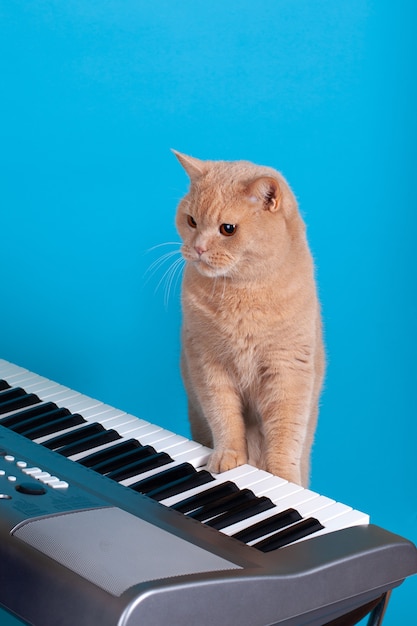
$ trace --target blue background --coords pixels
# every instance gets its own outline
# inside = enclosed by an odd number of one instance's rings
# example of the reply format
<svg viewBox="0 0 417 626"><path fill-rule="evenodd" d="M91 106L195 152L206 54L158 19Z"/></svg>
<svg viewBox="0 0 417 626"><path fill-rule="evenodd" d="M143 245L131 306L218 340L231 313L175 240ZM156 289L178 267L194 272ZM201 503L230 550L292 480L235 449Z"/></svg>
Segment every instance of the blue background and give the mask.
<svg viewBox="0 0 417 626"><path fill-rule="evenodd" d="M147 270L158 257L175 246L149 249L163 242L178 242L173 222L177 203L187 188L187 178L168 149L173 148L205 159L246 159L276 167L286 175L300 202L315 259L325 324L329 365L313 459L312 489L370 513L372 521L417 542L416 437L416 263L414 247L416 222L416 2L375 0L236 0L70 1L1 0L0 7L0 269L1 275L0 356L129 412L188 436L185 399L178 368L180 315L179 285L174 282L167 303L163 277L168 261L153 274ZM385 622L386 626L411 623L417 576L394 592ZM1 615L4 624L18 623Z"/></svg>

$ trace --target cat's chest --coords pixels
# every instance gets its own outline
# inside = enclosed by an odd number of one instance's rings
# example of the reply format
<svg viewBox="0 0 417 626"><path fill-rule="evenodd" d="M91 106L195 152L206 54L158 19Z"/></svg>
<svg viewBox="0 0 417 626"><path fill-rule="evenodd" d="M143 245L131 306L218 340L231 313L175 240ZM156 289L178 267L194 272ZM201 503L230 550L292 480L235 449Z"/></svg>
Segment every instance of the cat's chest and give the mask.
<svg viewBox="0 0 417 626"><path fill-rule="evenodd" d="M184 320L185 328L207 348L217 349L228 358L239 359L242 363L246 361L251 362L259 352L263 345L268 341L272 328L276 326L276 316L271 307L271 303L258 298L252 293L242 290L236 293L211 293L191 292L184 298Z"/></svg>

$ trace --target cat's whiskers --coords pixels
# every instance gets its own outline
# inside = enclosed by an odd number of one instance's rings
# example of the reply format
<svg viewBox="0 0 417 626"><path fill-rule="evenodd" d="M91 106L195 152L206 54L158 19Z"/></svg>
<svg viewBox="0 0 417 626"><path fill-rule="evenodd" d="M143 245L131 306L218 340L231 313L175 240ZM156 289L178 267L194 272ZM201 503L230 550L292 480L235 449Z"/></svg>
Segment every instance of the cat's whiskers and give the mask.
<svg viewBox="0 0 417 626"><path fill-rule="evenodd" d="M177 288L178 282L181 275L183 266L185 265L185 261L181 254L181 242L165 242L152 247L146 252L151 252L154 250L164 246L173 245L178 246L178 249L164 253L151 263L145 272L144 277L146 277L145 284L147 284L164 265L168 262L170 263L159 280L155 288L154 293L165 283L164 298L164 305L167 306L168 304L171 292ZM176 258L173 262L170 262L173 257L175 257L180 254L180 258Z"/></svg>
<svg viewBox="0 0 417 626"><path fill-rule="evenodd" d="M168 304L172 286L174 282L174 290L175 290L182 272L182 269L185 264L185 260L181 257L176 259L164 273L157 286L154 292L156 292L163 282L165 282L164 305L167 306Z"/></svg>

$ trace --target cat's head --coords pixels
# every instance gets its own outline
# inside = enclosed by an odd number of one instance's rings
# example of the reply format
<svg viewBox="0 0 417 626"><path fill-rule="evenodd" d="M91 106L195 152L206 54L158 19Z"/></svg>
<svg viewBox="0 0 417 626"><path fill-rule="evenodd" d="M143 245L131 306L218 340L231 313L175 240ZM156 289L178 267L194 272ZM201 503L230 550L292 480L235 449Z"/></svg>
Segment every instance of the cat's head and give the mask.
<svg viewBox="0 0 417 626"><path fill-rule="evenodd" d="M273 169L242 161L227 162L223 161L204 161L174 152L189 176L191 184L189 191L179 204L175 223L183 243L181 250L184 259L193 265L201 275L208 277L224 276L239 279L251 279L271 270L271 263L275 268L284 260L290 243L292 223L298 214L295 199L283 177Z"/></svg>

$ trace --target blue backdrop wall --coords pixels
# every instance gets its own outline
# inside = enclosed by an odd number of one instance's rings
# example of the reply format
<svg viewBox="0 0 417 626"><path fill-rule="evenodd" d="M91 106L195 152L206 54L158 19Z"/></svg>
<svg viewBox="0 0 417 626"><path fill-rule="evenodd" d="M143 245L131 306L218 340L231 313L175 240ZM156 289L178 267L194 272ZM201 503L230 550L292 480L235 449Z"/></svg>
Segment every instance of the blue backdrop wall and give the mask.
<svg viewBox="0 0 417 626"><path fill-rule="evenodd" d="M300 201L316 263L325 323L329 365L313 459L312 489L370 513L372 521L417 541L416 444L416 262L414 249L416 218L416 2L376 0L258 0L117 1L3 0L0 5L0 269L1 273L0 356L181 434L189 435L183 390L178 369L180 316L179 285L173 281L168 299L164 286L168 263L148 269L166 249L153 247L165 242L178 242L173 222L177 203L187 187L187 179L169 149L173 148L205 159L246 159L276 167L286 175ZM417 580L411 579L394 593L385 624L411 623ZM1 615L4 624L18 623L12 618Z"/></svg>

